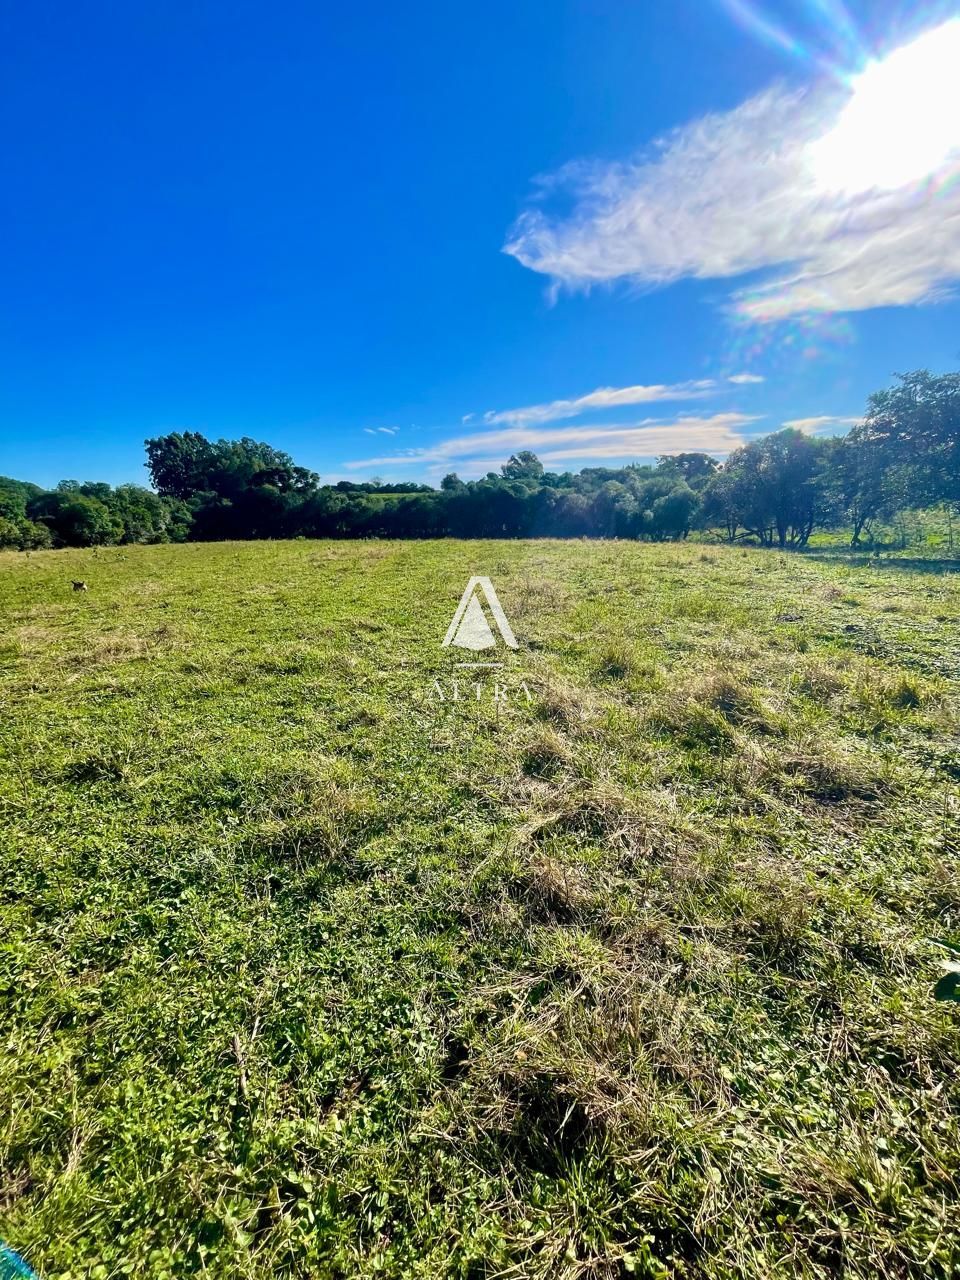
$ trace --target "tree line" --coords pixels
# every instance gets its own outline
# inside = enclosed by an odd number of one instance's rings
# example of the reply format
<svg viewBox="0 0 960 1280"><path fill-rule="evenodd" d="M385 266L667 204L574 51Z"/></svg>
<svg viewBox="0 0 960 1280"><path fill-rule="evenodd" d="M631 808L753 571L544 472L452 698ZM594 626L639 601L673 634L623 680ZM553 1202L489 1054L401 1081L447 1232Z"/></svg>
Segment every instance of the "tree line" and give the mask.
<svg viewBox="0 0 960 1280"><path fill-rule="evenodd" d="M659 458L655 466L589 467L577 472L548 472L532 452L517 452L497 471L469 483L449 473L438 488L416 483L347 482L323 486L315 473L296 464L288 454L251 439L210 441L198 432L174 433L146 441L147 465L154 488L66 480L52 490L0 476L0 546L24 549L170 541L309 537L612 537L655 540L683 539L693 530L718 530L729 540L747 539L771 546L803 548L815 530L849 528L854 546L869 538L875 525L909 508L960 504L960 374L933 375L924 370L898 376L895 386L871 395L864 419L843 438L821 438L788 428L746 444L721 463L705 452L688 452Z"/></svg>

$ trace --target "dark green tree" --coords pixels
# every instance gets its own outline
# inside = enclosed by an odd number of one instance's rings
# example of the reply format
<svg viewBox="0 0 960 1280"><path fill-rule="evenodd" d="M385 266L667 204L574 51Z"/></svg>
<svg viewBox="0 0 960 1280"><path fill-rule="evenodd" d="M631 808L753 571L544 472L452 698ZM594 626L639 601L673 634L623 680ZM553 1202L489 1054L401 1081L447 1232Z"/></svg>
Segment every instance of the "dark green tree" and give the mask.
<svg viewBox="0 0 960 1280"><path fill-rule="evenodd" d="M674 473L695 490L703 487L717 471L719 467L717 459L704 452L683 452L673 455L665 455L658 458L658 471Z"/></svg>
<svg viewBox="0 0 960 1280"><path fill-rule="evenodd" d="M504 479L525 482L537 483L544 474L544 466L533 452L525 450L510 456L508 461L500 468Z"/></svg>
<svg viewBox="0 0 960 1280"><path fill-rule="evenodd" d="M120 541L122 534L122 524L100 500L72 490L44 494L32 500L28 507L28 518L48 527L55 545L76 547L106 545Z"/></svg>
<svg viewBox="0 0 960 1280"><path fill-rule="evenodd" d="M864 422L849 433L851 442L875 453L876 465L886 471L888 491L903 503L920 506L943 502L956 506L960 503L960 373L934 375L925 369L897 376L897 385L870 395Z"/></svg>

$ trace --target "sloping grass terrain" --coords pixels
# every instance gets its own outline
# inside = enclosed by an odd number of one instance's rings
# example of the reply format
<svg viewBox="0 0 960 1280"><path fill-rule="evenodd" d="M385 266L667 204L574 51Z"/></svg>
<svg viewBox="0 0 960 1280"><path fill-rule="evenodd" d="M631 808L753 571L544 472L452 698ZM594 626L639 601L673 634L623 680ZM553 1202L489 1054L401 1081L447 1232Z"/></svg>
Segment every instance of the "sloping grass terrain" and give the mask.
<svg viewBox="0 0 960 1280"><path fill-rule="evenodd" d="M0 1235L46 1277L470 1277L948 1277L960 1269L960 1006L933 1000L942 952L931 939L960 940L960 578L863 560L842 564L743 549L588 543L296 543L169 546L0 556ZM464 652L439 646L469 575L490 575L521 643L494 678L452 680Z"/></svg>

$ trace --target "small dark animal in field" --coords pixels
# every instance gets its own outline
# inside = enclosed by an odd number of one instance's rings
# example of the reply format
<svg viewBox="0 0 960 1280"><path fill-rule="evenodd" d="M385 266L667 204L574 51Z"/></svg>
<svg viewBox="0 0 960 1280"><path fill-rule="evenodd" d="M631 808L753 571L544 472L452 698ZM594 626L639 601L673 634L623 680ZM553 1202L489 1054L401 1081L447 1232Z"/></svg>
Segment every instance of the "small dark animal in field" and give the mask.
<svg viewBox="0 0 960 1280"><path fill-rule="evenodd" d="M74 592L84 591L83 592L88 591L88 584L84 581L72 580L72 588Z"/></svg>

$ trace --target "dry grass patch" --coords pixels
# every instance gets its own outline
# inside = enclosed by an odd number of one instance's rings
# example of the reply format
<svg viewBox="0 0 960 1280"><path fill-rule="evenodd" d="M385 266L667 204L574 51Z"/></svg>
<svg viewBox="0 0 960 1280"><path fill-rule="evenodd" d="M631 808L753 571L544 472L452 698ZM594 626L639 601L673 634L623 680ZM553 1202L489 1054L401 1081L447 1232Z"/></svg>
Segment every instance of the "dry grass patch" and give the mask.
<svg viewBox="0 0 960 1280"><path fill-rule="evenodd" d="M119 629L92 637L81 652L74 653L68 659L70 665L79 668L108 666L117 663L146 660L157 648L157 637L149 637L123 629Z"/></svg>
<svg viewBox="0 0 960 1280"><path fill-rule="evenodd" d="M716 711L732 724L761 729L767 731L770 727L760 700L756 692L732 675L716 672L704 676L688 693L689 698Z"/></svg>
<svg viewBox="0 0 960 1280"><path fill-rule="evenodd" d="M857 690L862 705L869 709L901 711L913 711L927 707L937 700L940 691L932 682L912 673L893 672L872 673Z"/></svg>
<svg viewBox="0 0 960 1280"><path fill-rule="evenodd" d="M794 679L796 689L812 701L822 705L827 705L845 691L846 683L841 673L841 663L812 659L803 663L798 670Z"/></svg>
<svg viewBox="0 0 960 1280"><path fill-rule="evenodd" d="M790 755L783 763L781 772L800 785L805 794L816 800L848 804L851 800L876 801L888 787L887 783L862 762L850 756L835 754L831 755Z"/></svg>
<svg viewBox="0 0 960 1280"><path fill-rule="evenodd" d="M521 864L509 883L509 892L514 899L522 902L530 919L540 923L569 923L588 912L597 898L595 885L582 867L562 861L536 850Z"/></svg>
<svg viewBox="0 0 960 1280"><path fill-rule="evenodd" d="M656 706L647 711L646 720L650 728L668 731L688 748L703 747L714 750L732 747L736 741L735 729L768 735L782 732L782 727L777 718L763 702L755 690L732 674L711 672L697 678L676 692L664 695Z"/></svg>
<svg viewBox="0 0 960 1280"><path fill-rule="evenodd" d="M788 875L775 877L757 871L755 881L742 883L730 899L733 906L734 937L738 937L749 953L783 970L797 972L814 942L810 935L814 912L814 902L807 886Z"/></svg>
<svg viewBox="0 0 960 1280"><path fill-rule="evenodd" d="M736 795L751 812L777 811L785 802L798 809L808 805L827 806L841 821L848 810L866 817L893 785L893 779L888 769L880 766L866 748L856 748L847 744L808 737L792 741L744 738L737 738L737 747L722 764L720 771L731 801Z"/></svg>
<svg viewBox="0 0 960 1280"><path fill-rule="evenodd" d="M598 714L599 709L596 700L589 690L555 679L540 695L536 708L536 714L539 719L559 730L580 736L589 731Z"/></svg>
<svg viewBox="0 0 960 1280"><path fill-rule="evenodd" d="M24 657L43 653L64 634L48 626L30 624L18 627L13 635Z"/></svg>
<svg viewBox="0 0 960 1280"><path fill-rule="evenodd" d="M702 846L703 836L677 813L668 811L653 793L631 799L611 782L573 786L563 791L553 787L537 794L540 809L515 827L511 847L542 846L556 839L573 840L579 844L597 847L613 854L618 865L625 869L635 869L647 862L661 862L672 856Z"/></svg>
<svg viewBox="0 0 960 1280"><path fill-rule="evenodd" d="M596 662L596 670L599 677L606 680L615 681L627 680L636 673L638 666L637 656L634 649L621 640L613 640L602 646Z"/></svg>
<svg viewBox="0 0 960 1280"><path fill-rule="evenodd" d="M556 731L549 727L545 727L534 734L525 745L522 752L522 766L525 773L537 778L552 778L570 766L574 759L574 754L570 746Z"/></svg>

